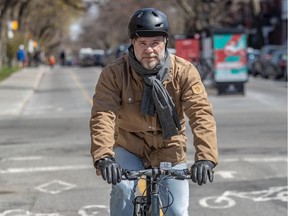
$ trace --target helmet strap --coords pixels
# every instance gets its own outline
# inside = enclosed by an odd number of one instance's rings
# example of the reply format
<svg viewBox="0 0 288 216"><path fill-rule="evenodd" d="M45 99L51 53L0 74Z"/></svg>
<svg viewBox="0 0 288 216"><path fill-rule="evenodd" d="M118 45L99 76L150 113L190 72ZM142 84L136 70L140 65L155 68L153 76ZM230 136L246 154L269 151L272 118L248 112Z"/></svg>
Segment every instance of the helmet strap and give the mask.
<svg viewBox="0 0 288 216"><path fill-rule="evenodd" d="M166 51L168 46L168 42L169 40L167 36L166 39L165 49Z"/></svg>

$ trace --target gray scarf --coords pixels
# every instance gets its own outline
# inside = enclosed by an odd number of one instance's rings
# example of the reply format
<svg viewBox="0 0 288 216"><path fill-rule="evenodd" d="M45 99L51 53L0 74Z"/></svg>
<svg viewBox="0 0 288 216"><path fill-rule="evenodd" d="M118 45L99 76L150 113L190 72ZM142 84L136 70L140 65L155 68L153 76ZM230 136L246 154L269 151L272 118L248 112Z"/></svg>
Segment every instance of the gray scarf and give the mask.
<svg viewBox="0 0 288 216"><path fill-rule="evenodd" d="M176 111L175 106L169 94L166 89L163 85L162 82L168 78L170 66L170 56L167 49L165 53L165 58L161 59L160 63L153 69L149 70L144 68L137 60L134 53L132 44L129 48L129 61L131 66L144 80L144 90L141 105L141 112L145 114L153 116L156 110L161 127L163 131L163 138L165 139L169 138L174 135L177 135L177 129L180 130L181 126L178 115Z"/></svg>

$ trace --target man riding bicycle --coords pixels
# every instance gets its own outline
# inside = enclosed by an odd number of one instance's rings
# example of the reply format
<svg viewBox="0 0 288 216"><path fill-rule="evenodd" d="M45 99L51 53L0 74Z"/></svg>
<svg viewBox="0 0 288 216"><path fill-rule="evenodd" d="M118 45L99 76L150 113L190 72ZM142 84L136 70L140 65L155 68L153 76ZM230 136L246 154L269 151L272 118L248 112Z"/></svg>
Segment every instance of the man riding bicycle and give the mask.
<svg viewBox="0 0 288 216"><path fill-rule="evenodd" d="M197 70L190 62L169 53L167 48L169 33L169 25L166 15L162 12L153 8L144 8L137 11L131 16L128 27L128 31L131 43L128 54L115 60L104 68L96 85L90 122L91 142L91 153L97 174L101 174L104 180L112 184L112 188L110 200L110 216L129 216L133 214L133 200L135 196L137 181L121 180L121 169L140 170L149 167L159 167L160 162L171 162L174 169L187 169L186 155L185 114L188 118L190 126L194 136L195 162L192 167L192 181L201 185L213 180L213 169L218 162L218 155L216 133L216 124L212 112L212 108ZM172 216L188 216L189 194L189 182L172 179L163 179L163 184L170 190L174 197L174 201L165 214ZM162 203L168 202L165 197L166 190L160 188L160 195L163 195Z"/></svg>

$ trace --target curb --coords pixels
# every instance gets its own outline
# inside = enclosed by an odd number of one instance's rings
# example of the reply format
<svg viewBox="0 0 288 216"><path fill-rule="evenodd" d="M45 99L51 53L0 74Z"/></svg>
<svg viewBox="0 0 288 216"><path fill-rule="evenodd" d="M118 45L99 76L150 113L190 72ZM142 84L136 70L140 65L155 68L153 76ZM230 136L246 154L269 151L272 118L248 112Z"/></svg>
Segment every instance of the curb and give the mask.
<svg viewBox="0 0 288 216"><path fill-rule="evenodd" d="M41 67L36 68L26 68L13 74L9 77L0 83L0 116L11 115L18 115L23 111L25 107L28 103L35 91L39 86L47 70L46 67Z"/></svg>
<svg viewBox="0 0 288 216"><path fill-rule="evenodd" d="M47 71L41 70L37 76L34 84L31 91L27 95L23 100L21 107L19 108L19 112L16 114L18 114L22 113L24 109L29 102L35 91L38 87L40 84L42 80L45 75L45 72Z"/></svg>

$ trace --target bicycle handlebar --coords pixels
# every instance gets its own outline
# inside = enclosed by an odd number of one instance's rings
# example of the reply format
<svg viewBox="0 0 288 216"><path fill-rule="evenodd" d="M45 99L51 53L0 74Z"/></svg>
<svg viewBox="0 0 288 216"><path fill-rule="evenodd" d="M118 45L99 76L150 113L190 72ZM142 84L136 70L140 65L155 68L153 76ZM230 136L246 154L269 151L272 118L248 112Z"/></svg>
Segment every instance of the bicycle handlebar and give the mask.
<svg viewBox="0 0 288 216"><path fill-rule="evenodd" d="M163 175L161 176L166 176L181 180L187 179L191 179L191 172L187 169L180 169L182 170L176 169L169 169L169 170L157 168L149 168L151 169L137 170L132 170L122 169L122 179L125 180L136 180L142 177L142 176L157 177Z"/></svg>

